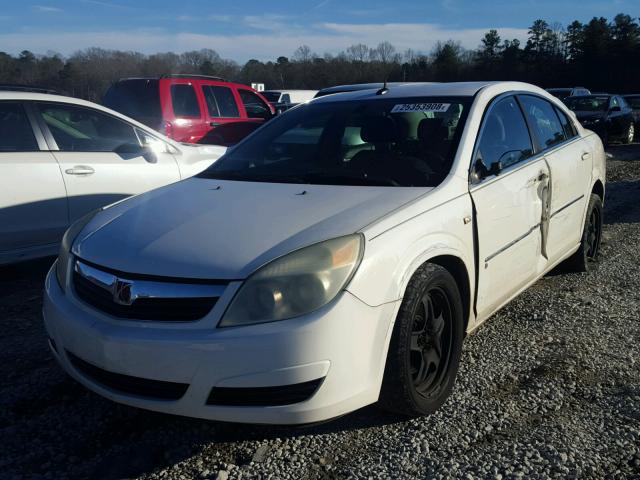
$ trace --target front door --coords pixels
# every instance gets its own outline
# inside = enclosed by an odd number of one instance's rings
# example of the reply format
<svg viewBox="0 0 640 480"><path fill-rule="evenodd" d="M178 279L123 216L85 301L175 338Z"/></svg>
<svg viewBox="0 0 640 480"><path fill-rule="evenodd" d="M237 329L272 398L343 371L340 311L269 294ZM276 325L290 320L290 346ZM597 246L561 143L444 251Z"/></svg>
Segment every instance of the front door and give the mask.
<svg viewBox="0 0 640 480"><path fill-rule="evenodd" d="M478 318L483 319L536 278L545 268L547 261L541 251L543 235L541 225L548 208L548 192L549 170L543 157L533 157L532 141L519 104L512 95L498 100L490 106L484 120L476 152L473 179L470 189L476 214L477 239L478 289L476 303Z"/></svg>
<svg viewBox="0 0 640 480"><path fill-rule="evenodd" d="M180 175L174 156L162 149L163 144L152 153L142 150L142 141L135 127L120 119L95 109L68 104L52 103L38 103L38 109L57 149L53 152L61 168L68 196L70 220L73 221L88 212L128 196L147 191L180 180Z"/></svg>

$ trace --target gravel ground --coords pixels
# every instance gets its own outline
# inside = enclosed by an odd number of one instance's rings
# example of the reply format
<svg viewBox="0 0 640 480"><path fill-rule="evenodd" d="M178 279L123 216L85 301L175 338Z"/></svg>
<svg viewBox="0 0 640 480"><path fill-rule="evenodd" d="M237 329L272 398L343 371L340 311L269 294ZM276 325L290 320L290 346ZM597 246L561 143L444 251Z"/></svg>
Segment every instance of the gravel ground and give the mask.
<svg viewBox="0 0 640 480"><path fill-rule="evenodd" d="M590 274L551 274L538 282L465 341L461 369L453 395L441 410L429 417L408 420L388 415L371 406L321 426L298 428L235 425L173 417L114 404L94 394L65 377L49 355L40 316L42 281L51 259L0 269L0 323L3 333L0 342L0 478L190 479L287 478L322 479L352 478L640 478L640 198L640 145L612 147L608 162L608 185L601 264Z"/></svg>

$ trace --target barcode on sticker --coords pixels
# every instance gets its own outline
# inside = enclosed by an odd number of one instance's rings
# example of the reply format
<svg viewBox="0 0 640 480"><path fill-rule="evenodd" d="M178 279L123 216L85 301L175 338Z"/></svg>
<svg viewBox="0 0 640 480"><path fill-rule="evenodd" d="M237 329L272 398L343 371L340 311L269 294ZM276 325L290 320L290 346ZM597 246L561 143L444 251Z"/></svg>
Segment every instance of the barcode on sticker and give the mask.
<svg viewBox="0 0 640 480"><path fill-rule="evenodd" d="M436 113L445 112L450 108L450 104L446 103L418 103L416 104L397 104L392 108L391 113L408 112L432 112Z"/></svg>

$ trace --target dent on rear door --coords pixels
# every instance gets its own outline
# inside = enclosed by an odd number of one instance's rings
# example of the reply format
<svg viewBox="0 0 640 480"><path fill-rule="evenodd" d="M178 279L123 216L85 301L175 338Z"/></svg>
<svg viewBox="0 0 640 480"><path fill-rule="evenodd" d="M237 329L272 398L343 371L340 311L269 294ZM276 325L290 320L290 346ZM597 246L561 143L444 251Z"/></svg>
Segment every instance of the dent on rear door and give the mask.
<svg viewBox="0 0 640 480"><path fill-rule="evenodd" d="M545 158L544 163L548 173L541 171L538 177L538 184L537 193L542 205L540 222L541 242L541 253L544 258L548 260L547 245L549 230L549 225L551 214L550 210L551 208L551 170L548 163Z"/></svg>

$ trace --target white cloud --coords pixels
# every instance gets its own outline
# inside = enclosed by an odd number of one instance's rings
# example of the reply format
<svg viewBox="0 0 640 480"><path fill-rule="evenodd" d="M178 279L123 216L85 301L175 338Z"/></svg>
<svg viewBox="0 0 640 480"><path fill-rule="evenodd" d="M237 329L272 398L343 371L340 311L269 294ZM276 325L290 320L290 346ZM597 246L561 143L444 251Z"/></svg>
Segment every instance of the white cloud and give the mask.
<svg viewBox="0 0 640 480"><path fill-rule="evenodd" d="M62 12L63 10L59 8L50 6L42 5L34 5L33 4L32 9L37 12L48 13L53 13Z"/></svg>
<svg viewBox="0 0 640 480"><path fill-rule="evenodd" d="M389 41L400 51L410 48L415 51L430 52L437 41L458 40L464 48L477 48L483 35L492 27L480 29L450 29L430 24L349 24L329 23L317 24L310 27L299 27L277 28L274 23L287 21L283 19L270 18L272 29L267 28L268 24L260 17L261 26L254 26L254 33L232 34L204 34L188 32L170 33L163 30L114 31L92 32L57 32L39 33L34 31L11 33L0 33L0 44L5 51L16 52L26 49L39 53L51 49L67 55L77 50L95 46L109 49L132 50L148 53L167 51L179 52L203 48L215 49L221 56L242 62L252 58L271 61L280 55L290 56L297 47L304 44L309 45L312 50L320 54L327 52L336 53L355 43L363 43L374 46L383 41ZM526 29L497 28L503 38L524 40L527 35ZM243 18L246 25L254 23L258 18Z"/></svg>

